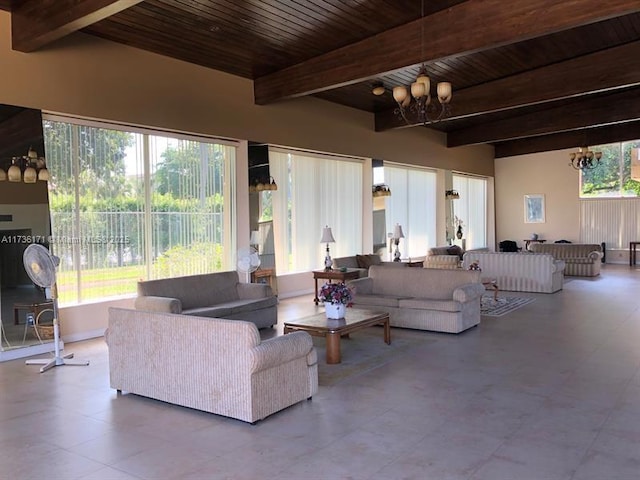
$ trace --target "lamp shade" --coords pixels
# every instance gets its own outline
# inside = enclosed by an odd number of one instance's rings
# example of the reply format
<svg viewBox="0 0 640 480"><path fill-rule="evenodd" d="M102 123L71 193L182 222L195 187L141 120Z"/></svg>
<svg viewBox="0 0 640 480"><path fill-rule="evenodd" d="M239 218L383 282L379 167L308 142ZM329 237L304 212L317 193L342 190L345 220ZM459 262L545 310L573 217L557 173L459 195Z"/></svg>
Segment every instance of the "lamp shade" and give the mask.
<svg viewBox="0 0 640 480"><path fill-rule="evenodd" d="M255 230L257 231L251 231L250 240L250 245L259 245L260 243L260 235L259 231Z"/></svg>
<svg viewBox="0 0 640 480"><path fill-rule="evenodd" d="M7 179L7 175L3 168L2 170L0 167L0 181L6 181Z"/></svg>
<svg viewBox="0 0 640 480"><path fill-rule="evenodd" d="M397 223L394 229L394 239L404 238L404 236L401 225Z"/></svg>
<svg viewBox="0 0 640 480"><path fill-rule="evenodd" d="M37 179L37 172L35 168L34 168L30 165L25 169L23 179L24 183L36 183Z"/></svg>
<svg viewBox="0 0 640 480"><path fill-rule="evenodd" d="M14 163L9 168L7 173L9 182L21 182L22 180L22 175L20 167Z"/></svg>
<svg viewBox="0 0 640 480"><path fill-rule="evenodd" d="M322 235L320 241L320 243L335 243L335 240L332 234L331 228L327 226L325 226L322 231Z"/></svg>

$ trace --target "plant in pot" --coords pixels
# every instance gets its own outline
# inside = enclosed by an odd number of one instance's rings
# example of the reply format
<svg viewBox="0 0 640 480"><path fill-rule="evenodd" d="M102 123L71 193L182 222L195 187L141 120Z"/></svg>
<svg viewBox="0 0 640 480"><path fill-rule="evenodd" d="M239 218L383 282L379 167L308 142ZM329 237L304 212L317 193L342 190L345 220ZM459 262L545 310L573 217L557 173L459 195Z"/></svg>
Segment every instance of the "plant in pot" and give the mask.
<svg viewBox="0 0 640 480"><path fill-rule="evenodd" d="M353 291L343 282L338 283L325 283L320 289L318 295L319 300L324 302L326 316L330 319L337 319L344 318L346 310L346 307L351 306L351 302L353 301Z"/></svg>

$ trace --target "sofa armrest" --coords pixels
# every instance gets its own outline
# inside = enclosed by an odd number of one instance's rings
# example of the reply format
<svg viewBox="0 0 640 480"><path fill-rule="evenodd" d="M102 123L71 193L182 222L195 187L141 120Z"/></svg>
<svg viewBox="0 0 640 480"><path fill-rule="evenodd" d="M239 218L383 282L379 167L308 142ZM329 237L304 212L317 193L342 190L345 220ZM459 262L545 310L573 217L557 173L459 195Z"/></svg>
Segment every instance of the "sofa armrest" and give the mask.
<svg viewBox="0 0 640 480"><path fill-rule="evenodd" d="M171 313L179 314L182 313L182 305L180 300L176 298L155 296L139 296L135 299L134 308L138 310Z"/></svg>
<svg viewBox="0 0 640 480"><path fill-rule="evenodd" d="M251 372L257 372L283 364L298 358L307 357L314 347L311 336L306 332L292 332L292 333L263 341L262 343L251 349L250 353L251 361Z"/></svg>
<svg viewBox="0 0 640 480"><path fill-rule="evenodd" d="M373 287L373 279L369 277L365 277L354 280L348 282L348 286L354 290L355 294L371 294Z"/></svg>
<svg viewBox="0 0 640 480"><path fill-rule="evenodd" d="M273 292L271 287L267 284L249 283L238 283L236 287L239 299L244 300L265 298L273 296Z"/></svg>
<svg viewBox="0 0 640 480"><path fill-rule="evenodd" d="M482 296L485 291L485 287L481 284L477 283L468 284L462 285L456 288L453 293L453 300L463 303L468 302Z"/></svg>
<svg viewBox="0 0 640 480"><path fill-rule="evenodd" d="M589 261L590 260L596 262L601 260L603 256L603 253L599 251L593 251L588 254Z"/></svg>

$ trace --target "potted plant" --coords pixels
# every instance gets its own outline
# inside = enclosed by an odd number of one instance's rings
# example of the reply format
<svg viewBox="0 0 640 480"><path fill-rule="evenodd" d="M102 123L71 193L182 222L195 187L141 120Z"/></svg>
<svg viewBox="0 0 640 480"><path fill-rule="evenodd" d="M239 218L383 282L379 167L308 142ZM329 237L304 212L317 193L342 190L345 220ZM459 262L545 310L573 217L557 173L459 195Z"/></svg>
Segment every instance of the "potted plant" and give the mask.
<svg viewBox="0 0 640 480"><path fill-rule="evenodd" d="M327 318L334 319L344 318L347 306L350 306L353 299L353 295L352 290L343 282L338 283L325 283L320 289L318 295L319 300L325 303L325 311Z"/></svg>

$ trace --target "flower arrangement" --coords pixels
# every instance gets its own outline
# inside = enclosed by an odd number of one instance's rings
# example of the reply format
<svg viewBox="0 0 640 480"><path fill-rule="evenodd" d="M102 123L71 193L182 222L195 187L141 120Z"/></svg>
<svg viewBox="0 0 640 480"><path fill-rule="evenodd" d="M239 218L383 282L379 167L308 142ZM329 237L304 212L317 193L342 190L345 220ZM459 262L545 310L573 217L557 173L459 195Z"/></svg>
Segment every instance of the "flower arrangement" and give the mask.
<svg viewBox="0 0 640 480"><path fill-rule="evenodd" d="M320 301L333 304L342 304L350 306L353 299L352 290L346 286L344 282L339 283L325 283L319 291L318 297Z"/></svg>

